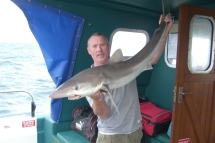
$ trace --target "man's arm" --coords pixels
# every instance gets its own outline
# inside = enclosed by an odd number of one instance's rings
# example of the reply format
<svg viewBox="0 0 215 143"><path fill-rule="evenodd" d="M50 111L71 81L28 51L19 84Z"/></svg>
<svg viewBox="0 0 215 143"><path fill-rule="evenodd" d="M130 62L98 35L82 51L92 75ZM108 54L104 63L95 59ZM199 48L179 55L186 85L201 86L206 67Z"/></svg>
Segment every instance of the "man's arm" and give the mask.
<svg viewBox="0 0 215 143"><path fill-rule="evenodd" d="M91 95L90 98L91 98L93 102L92 107L95 115L99 116L101 119L107 119L109 115L109 113L110 111L108 106L105 101L101 92L99 91L97 91L97 92Z"/></svg>
<svg viewBox="0 0 215 143"><path fill-rule="evenodd" d="M164 34L163 39L159 46L157 51L153 57L151 61L151 65L153 65L157 63L161 56L164 50L165 46L169 31L171 28L173 24L173 22L170 16L168 15L166 15L164 20L167 24L167 26ZM159 19L160 22L163 17L161 14L160 19L160 21Z"/></svg>

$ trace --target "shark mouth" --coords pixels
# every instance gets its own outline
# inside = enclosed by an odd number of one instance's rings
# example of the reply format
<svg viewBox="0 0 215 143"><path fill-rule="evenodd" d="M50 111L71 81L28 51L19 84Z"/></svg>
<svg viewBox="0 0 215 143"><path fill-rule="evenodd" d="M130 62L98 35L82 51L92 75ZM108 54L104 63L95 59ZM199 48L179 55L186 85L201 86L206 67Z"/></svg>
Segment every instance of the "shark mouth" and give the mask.
<svg viewBox="0 0 215 143"><path fill-rule="evenodd" d="M68 99L71 100L77 100L81 98L81 96L79 95L72 95L74 96L69 96Z"/></svg>

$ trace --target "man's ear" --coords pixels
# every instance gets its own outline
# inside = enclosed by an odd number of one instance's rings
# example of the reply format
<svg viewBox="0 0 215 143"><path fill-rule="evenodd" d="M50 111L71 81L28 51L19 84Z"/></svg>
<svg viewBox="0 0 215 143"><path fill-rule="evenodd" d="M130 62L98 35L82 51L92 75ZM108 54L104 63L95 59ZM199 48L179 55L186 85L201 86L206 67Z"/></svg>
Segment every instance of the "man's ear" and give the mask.
<svg viewBox="0 0 215 143"><path fill-rule="evenodd" d="M91 53L88 47L87 49L88 52L91 56Z"/></svg>
<svg viewBox="0 0 215 143"><path fill-rule="evenodd" d="M111 48L110 44L108 44L108 48L109 54L110 56L110 52Z"/></svg>

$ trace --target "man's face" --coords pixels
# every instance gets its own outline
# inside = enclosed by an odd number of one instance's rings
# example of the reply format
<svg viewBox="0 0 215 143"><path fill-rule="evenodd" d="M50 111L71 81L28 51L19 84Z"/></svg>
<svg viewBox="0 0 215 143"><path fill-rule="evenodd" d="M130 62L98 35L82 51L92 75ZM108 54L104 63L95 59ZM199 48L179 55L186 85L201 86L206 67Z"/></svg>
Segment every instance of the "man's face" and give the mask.
<svg viewBox="0 0 215 143"><path fill-rule="evenodd" d="M92 57L94 62L94 66L98 66L103 65L108 63L109 59L109 53L110 47L106 40L103 36L92 36L88 41L88 49L87 47L88 52Z"/></svg>

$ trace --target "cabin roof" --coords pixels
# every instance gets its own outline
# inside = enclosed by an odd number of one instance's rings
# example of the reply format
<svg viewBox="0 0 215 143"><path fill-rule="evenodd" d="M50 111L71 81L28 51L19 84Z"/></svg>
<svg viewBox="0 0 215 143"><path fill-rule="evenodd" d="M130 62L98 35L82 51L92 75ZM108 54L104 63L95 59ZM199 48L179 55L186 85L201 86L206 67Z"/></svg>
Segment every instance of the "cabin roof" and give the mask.
<svg viewBox="0 0 215 143"><path fill-rule="evenodd" d="M162 12L162 7L161 5L162 1L160 0L57 0L63 2L80 4L93 6L98 7L111 9L118 10L123 11L121 10L132 12L143 14L144 13L157 15L158 14L160 15ZM204 7L210 7L215 8L215 1L213 0L168 0L164 0L166 13L167 12L169 12L175 15L177 14L179 10L179 6L182 4Z"/></svg>

